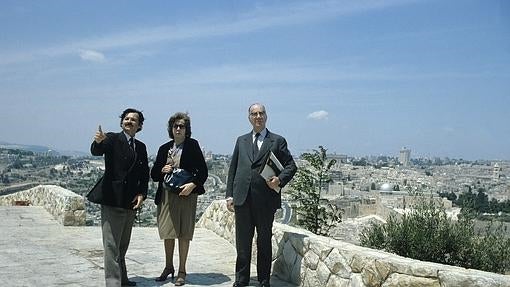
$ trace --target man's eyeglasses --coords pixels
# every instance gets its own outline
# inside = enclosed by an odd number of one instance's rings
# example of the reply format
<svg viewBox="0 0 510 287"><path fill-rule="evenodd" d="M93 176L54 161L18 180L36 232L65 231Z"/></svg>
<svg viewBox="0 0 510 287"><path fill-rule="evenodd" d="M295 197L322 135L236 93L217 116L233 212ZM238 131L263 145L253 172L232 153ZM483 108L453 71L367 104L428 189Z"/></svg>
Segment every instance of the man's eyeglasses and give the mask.
<svg viewBox="0 0 510 287"><path fill-rule="evenodd" d="M173 127L175 129L179 129L177 128L184 129L186 126L183 124L174 124Z"/></svg>
<svg viewBox="0 0 510 287"><path fill-rule="evenodd" d="M251 111L250 116L254 117L259 116L264 116L265 114L265 112L263 111L261 112L252 112Z"/></svg>

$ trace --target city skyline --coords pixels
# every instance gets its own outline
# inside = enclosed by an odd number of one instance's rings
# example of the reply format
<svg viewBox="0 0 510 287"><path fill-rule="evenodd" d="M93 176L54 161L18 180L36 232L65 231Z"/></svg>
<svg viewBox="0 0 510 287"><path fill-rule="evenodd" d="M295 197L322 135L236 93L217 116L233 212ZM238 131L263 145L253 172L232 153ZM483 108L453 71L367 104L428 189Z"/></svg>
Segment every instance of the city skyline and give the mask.
<svg viewBox="0 0 510 287"><path fill-rule="evenodd" d="M155 154L159 146L168 140L166 121L176 111L188 111L191 117L192 134L206 150L221 154L231 154L237 136L250 131L247 108L251 103L262 102L268 110L268 130L284 135L294 156L322 145L332 153L360 156L381 154L398 157L401 147L411 149L411 157L445 157L469 159L510 160L510 128L507 111L510 104L510 3L505 1L366 1L203 1L180 3L153 1L150 6L144 3L112 1L63 2L59 1L31 2L5 1L0 4L0 99L3 109L0 142L47 146L55 149L87 152L98 124L106 131L120 131L118 117L124 108L133 107L142 110L146 118L143 130L136 136L146 143L149 154Z"/></svg>

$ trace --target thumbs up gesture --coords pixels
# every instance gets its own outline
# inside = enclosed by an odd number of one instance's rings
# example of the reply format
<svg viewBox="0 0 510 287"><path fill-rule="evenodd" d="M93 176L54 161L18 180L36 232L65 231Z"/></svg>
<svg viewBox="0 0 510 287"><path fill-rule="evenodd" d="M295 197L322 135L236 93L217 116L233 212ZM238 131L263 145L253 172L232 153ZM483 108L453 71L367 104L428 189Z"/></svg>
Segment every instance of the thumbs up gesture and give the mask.
<svg viewBox="0 0 510 287"><path fill-rule="evenodd" d="M101 125L99 125L98 130L95 135L94 138L94 139L96 143L100 143L107 137L106 134L104 134L102 130Z"/></svg>

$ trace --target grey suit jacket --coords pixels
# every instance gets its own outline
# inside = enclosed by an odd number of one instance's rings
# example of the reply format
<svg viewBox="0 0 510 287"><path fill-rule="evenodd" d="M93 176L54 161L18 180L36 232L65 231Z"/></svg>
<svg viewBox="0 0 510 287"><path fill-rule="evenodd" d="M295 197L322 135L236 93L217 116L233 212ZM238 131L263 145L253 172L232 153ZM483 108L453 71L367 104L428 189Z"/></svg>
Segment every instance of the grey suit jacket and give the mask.
<svg viewBox="0 0 510 287"><path fill-rule="evenodd" d="M292 178L296 172L297 168L290 152L287 147L287 143L284 137L270 132L269 129L257 156L253 159L252 148L252 132L248 133L237 138L236 144L233 152L227 180L227 186L226 197L232 197L236 206L242 205L246 200L248 193L251 192L251 198L256 206L269 207L275 210L281 207L281 195L270 188L265 181L259 174L260 167L265 164L264 160L266 159L269 152L272 151L285 168L279 175L280 182L280 187L284 187Z"/></svg>

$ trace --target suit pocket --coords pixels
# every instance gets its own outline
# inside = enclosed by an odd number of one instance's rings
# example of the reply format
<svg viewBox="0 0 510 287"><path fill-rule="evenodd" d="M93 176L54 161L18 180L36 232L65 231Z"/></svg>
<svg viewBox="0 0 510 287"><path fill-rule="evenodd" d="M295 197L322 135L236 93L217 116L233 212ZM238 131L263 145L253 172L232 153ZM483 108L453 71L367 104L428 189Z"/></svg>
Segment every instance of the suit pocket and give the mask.
<svg viewBox="0 0 510 287"><path fill-rule="evenodd" d="M119 207L124 207L125 205L125 200L126 196L124 190L126 189L124 188L125 182L122 180L116 180L111 182L112 184L111 197L110 199L112 204Z"/></svg>

